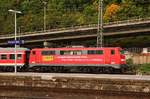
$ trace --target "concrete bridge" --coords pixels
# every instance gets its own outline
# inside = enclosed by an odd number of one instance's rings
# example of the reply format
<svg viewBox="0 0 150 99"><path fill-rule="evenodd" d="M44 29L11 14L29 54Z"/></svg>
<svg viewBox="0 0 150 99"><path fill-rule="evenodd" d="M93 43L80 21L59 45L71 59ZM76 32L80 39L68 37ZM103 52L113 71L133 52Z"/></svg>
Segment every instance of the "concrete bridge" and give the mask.
<svg viewBox="0 0 150 99"><path fill-rule="evenodd" d="M66 28L54 29L44 31L39 31L22 33L16 37L20 38L19 39L25 40L25 42L24 46L30 46L30 45L34 46L43 47L43 42L45 42L45 41L54 43L54 42L60 45L60 41L62 43L69 43L75 41L79 41L79 42L84 40L95 39L96 41L97 31L97 24L89 24L91 25L80 26L70 27ZM150 18L145 18L147 19L138 19L122 21L114 22L105 24L104 27L104 36L119 37L117 38L124 37L129 37L133 36L133 37L138 35L140 36L147 35L145 36L150 36ZM13 40L14 38L14 34L12 33L13 34L8 34L0 35L0 46L9 46L7 43L8 40Z"/></svg>
<svg viewBox="0 0 150 99"><path fill-rule="evenodd" d="M0 76L0 98L3 99L81 99L82 96L82 99L149 99L150 97L150 76L134 75L114 75L94 74L55 74L49 73L45 74L29 73L19 73L15 74L11 73L1 73Z"/></svg>

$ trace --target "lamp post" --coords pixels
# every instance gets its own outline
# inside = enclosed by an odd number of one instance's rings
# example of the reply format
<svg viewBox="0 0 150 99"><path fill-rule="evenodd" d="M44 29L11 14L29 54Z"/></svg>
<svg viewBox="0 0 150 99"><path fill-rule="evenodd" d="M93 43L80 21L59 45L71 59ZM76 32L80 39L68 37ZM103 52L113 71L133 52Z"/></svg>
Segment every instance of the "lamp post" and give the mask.
<svg viewBox="0 0 150 99"><path fill-rule="evenodd" d="M17 25L16 14L18 14L16 13L21 14L21 11L13 10L11 9L7 11L14 13L15 17L15 74L17 71L17 47L16 43L17 37L16 38L17 34Z"/></svg>
<svg viewBox="0 0 150 99"><path fill-rule="evenodd" d="M98 11L98 24L97 37L97 47L103 47L103 0L99 0Z"/></svg>

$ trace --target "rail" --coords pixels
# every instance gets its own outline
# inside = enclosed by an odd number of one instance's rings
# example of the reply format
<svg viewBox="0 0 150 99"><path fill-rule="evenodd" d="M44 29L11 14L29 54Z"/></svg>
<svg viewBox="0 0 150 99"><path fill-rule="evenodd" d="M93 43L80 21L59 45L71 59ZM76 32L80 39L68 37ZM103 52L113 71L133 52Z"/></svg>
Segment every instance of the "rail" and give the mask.
<svg viewBox="0 0 150 99"><path fill-rule="evenodd" d="M66 27L64 28L50 29L44 31L40 31L28 32L20 33L22 36L25 35L38 34L36 33L41 34L47 32L63 31L66 30L72 30L84 28L88 28L97 27L97 24L87 24L87 25L73 26ZM149 21L150 19L150 17L146 18L133 19L121 21L110 22L108 23L104 23L104 26L112 25L125 24L137 23L145 21ZM10 37L15 35L11 33L12 34L0 34L0 37Z"/></svg>
<svg viewBox="0 0 150 99"><path fill-rule="evenodd" d="M36 97L32 96L31 98L31 96L23 97L17 97L5 96L0 96L0 99L51 99L53 97Z"/></svg>

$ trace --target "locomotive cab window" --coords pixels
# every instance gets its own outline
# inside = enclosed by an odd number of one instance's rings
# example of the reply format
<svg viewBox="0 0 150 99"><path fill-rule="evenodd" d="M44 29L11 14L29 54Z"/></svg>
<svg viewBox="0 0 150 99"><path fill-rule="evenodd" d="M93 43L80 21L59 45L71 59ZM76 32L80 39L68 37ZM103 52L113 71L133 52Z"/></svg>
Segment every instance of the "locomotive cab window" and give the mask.
<svg viewBox="0 0 150 99"><path fill-rule="evenodd" d="M111 55L114 55L115 54L115 50L111 50Z"/></svg>
<svg viewBox="0 0 150 99"><path fill-rule="evenodd" d="M125 53L123 49L122 51L121 49L120 54L124 54Z"/></svg>
<svg viewBox="0 0 150 99"><path fill-rule="evenodd" d="M32 51L32 55L35 55L36 54L35 51Z"/></svg>
<svg viewBox="0 0 150 99"><path fill-rule="evenodd" d="M1 54L1 59L4 60L2 59L7 59L7 55L3 54Z"/></svg>
<svg viewBox="0 0 150 99"><path fill-rule="evenodd" d="M55 55L55 51L42 51L41 54L44 55Z"/></svg>
<svg viewBox="0 0 150 99"><path fill-rule="evenodd" d="M96 54L102 55L103 54L103 50L88 50L88 54L93 54L91 55Z"/></svg>

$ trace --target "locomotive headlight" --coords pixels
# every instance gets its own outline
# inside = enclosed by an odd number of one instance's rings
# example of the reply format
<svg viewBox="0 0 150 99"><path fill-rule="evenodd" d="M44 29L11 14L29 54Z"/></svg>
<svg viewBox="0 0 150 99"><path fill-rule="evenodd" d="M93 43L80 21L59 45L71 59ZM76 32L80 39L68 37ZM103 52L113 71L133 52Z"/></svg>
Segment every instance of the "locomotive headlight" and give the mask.
<svg viewBox="0 0 150 99"><path fill-rule="evenodd" d="M125 59L121 59L121 61L125 61Z"/></svg>
<svg viewBox="0 0 150 99"><path fill-rule="evenodd" d="M32 61L32 63L35 63L35 61Z"/></svg>

